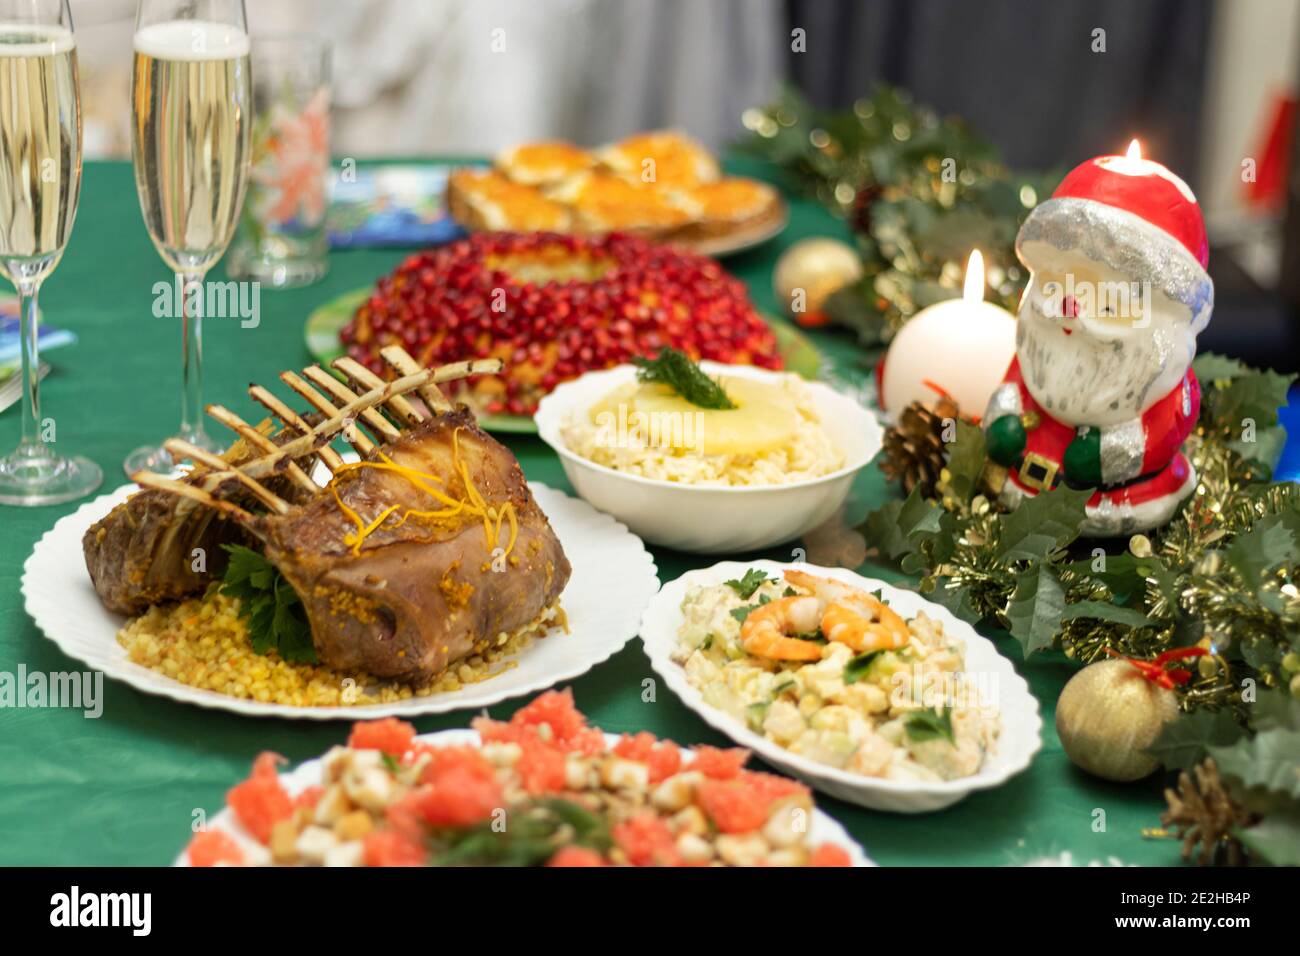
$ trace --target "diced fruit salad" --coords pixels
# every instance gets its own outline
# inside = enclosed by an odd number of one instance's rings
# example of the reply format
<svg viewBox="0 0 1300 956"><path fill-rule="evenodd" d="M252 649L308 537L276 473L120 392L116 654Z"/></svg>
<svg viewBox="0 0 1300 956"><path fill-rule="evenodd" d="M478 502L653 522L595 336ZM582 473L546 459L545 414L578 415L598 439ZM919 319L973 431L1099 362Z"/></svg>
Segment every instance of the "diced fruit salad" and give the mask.
<svg viewBox="0 0 1300 956"><path fill-rule="evenodd" d="M700 746L689 752L645 732L620 737L613 745L579 713L568 690L546 692L502 722L483 717L472 721L482 745L436 746L417 740L413 726L392 718L355 724L346 746L333 747L322 759L321 784L290 794L276 771L283 758L265 752L256 759L251 776L227 792L228 807L249 839L239 840L215 826L195 835L187 851L190 865L367 866L472 865L569 866L850 865L849 853L835 844L811 845L807 834L814 810L809 789L790 779L745 769L748 751Z"/></svg>

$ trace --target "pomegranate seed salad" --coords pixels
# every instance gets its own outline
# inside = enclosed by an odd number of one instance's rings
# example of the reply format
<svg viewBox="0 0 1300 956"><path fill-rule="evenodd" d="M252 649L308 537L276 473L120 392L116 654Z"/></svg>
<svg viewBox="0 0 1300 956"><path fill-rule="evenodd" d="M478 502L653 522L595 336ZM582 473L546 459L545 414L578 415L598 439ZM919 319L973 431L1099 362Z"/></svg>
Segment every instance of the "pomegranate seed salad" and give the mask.
<svg viewBox="0 0 1300 956"><path fill-rule="evenodd" d="M1001 717L966 671L963 645L923 612L906 621L881 596L843 582L788 568L779 579L753 568L737 579L689 590L681 606L683 621L672 657L709 706L717 708L784 749L817 762L863 776L906 781L953 780L978 774L999 733Z"/></svg>
<svg viewBox="0 0 1300 956"><path fill-rule="evenodd" d="M546 866L849 866L854 861L843 845L812 840L817 821L809 788L783 777L744 769L748 751L701 746L688 751L645 732L613 738L588 725L568 692L546 691L503 723L482 716L473 722L480 744L439 745L417 739L412 725L391 718L355 724L347 745L334 747L321 759L319 783L291 793L275 768L282 758L266 752L257 758L250 778L228 791L231 825L217 823L193 837L185 856L191 866L243 865L406 866L435 865Z"/></svg>

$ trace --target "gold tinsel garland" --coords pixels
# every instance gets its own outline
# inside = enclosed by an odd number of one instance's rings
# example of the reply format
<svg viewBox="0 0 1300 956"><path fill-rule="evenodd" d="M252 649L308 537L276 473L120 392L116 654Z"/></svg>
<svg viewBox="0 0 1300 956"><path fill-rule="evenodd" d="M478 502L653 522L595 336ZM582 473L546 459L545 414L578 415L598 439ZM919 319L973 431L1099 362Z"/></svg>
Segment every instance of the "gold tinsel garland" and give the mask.
<svg viewBox="0 0 1300 956"><path fill-rule="evenodd" d="M1211 652L1197 662L1191 682L1178 689L1183 708L1241 706L1240 680L1249 675L1267 687L1300 684L1287 666L1292 639L1300 632L1300 576L1295 562L1271 570L1263 581L1243 581L1224 560L1221 549L1264 517L1300 509L1300 486L1262 481L1257 466L1242 459L1215 429L1203 425L1187 444L1186 450L1198 473L1198 485L1190 502L1170 524L1148 535L1133 535L1127 552L1135 559L1152 559L1153 574L1140 581L1142 592L1136 605L1150 622L1144 626L1094 617L1071 617L1062 621L1054 643L1070 658L1089 664L1113 652L1139 659L1152 658L1183 640L1181 628L1187 620L1199 621L1203 633L1194 641ZM1023 562L1007 561L997 552L1006 515L994 503L997 477L986 467L977 480L979 493L967 498L954 489L954 475L943 469L932 496L954 519L952 551L939 563L926 567L926 545L920 547L922 591L960 595L975 615L1009 625L1009 605L1025 570ZM1102 576L1091 574L1063 554L1043 556L1060 578L1067 606L1080 601L1114 604L1117 598ZM1252 666L1243 662L1241 651L1259 645L1275 645L1284 663Z"/></svg>

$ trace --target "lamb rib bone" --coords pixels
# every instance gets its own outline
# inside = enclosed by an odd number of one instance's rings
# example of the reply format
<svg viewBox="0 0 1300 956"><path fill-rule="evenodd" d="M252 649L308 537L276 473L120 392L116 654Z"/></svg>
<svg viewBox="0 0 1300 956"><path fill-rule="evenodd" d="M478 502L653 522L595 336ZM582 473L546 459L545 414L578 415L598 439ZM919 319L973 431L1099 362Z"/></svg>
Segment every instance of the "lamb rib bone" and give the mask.
<svg viewBox="0 0 1300 956"><path fill-rule="evenodd" d="M277 446L269 437L228 409L219 405L208 405L206 410L210 417L234 431L247 442L263 452L274 452ZM319 492L319 487L297 463L290 463L287 469L291 479L298 485L301 490L313 495Z"/></svg>
<svg viewBox="0 0 1300 956"><path fill-rule="evenodd" d="M248 394L256 401L278 418L288 427L302 435L308 435L313 427L296 412L262 386L254 384L249 387ZM327 444L314 451L317 457L332 474L343 464L343 460L333 448Z"/></svg>
<svg viewBox="0 0 1300 956"><path fill-rule="evenodd" d="M328 417L338 414L340 408L322 394L308 382L292 371L285 371L280 374L281 381L311 403L314 408ZM345 422L342 431L345 438L359 456L365 457L373 451L377 443L360 429L354 418L351 422ZM358 412L362 416L372 409ZM379 440L383 442L383 435L379 434Z"/></svg>
<svg viewBox="0 0 1300 956"><path fill-rule="evenodd" d="M340 400L345 403L356 399L356 394L329 372L317 365L312 365L303 369L303 375L313 383L328 392L333 400ZM361 418L380 441L391 441L399 436L400 428L388 419L375 408L370 408L359 413Z"/></svg>
<svg viewBox="0 0 1300 956"><path fill-rule="evenodd" d="M345 356L332 362L331 367L346 375L350 380L367 389L383 385L383 380L352 358ZM394 396L385 406L408 427L424 419L403 396Z"/></svg>
<svg viewBox="0 0 1300 956"><path fill-rule="evenodd" d="M381 356L390 367L399 375L408 375L417 373L421 368L412 357L401 346L391 345L381 349ZM436 385L429 384L418 388L417 392L423 399L431 414L449 410L452 406L445 396Z"/></svg>

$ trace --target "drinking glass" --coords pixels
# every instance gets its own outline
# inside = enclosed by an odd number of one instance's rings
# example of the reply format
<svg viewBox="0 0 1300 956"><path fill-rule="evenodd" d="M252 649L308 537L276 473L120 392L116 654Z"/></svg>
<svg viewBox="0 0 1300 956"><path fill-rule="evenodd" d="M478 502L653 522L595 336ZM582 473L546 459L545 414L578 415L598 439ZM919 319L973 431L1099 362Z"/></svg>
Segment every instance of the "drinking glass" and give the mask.
<svg viewBox="0 0 1300 956"><path fill-rule="evenodd" d="M202 328L205 276L228 247L242 206L248 177L251 116L250 51L243 0L139 0L135 29L132 87L132 149L136 185L147 230L165 264L175 273L182 294L177 295L182 329L182 394L179 438L207 451L218 447L205 433L202 415ZM128 476L142 470L164 473L177 470L177 463L160 444L135 449L123 463Z"/></svg>
<svg viewBox="0 0 1300 956"><path fill-rule="evenodd" d="M19 296L23 400L21 440L17 450L0 460L0 503L31 506L65 502L91 493L102 481L101 469L87 458L58 456L52 449L53 421L41 418L38 343L38 292L60 260L75 218L80 188L82 132L77 62L72 20L66 0L0 0L0 272L12 282Z"/></svg>
<svg viewBox="0 0 1300 956"><path fill-rule="evenodd" d="M327 270L328 243L325 224L329 190L330 70L329 46L323 41L307 34L254 34L251 55L254 115L249 189L240 224L227 261L227 272L235 278L255 280L277 288L304 286L322 278Z"/></svg>

